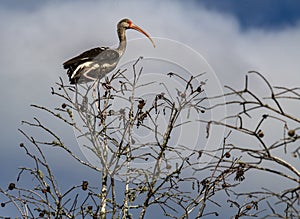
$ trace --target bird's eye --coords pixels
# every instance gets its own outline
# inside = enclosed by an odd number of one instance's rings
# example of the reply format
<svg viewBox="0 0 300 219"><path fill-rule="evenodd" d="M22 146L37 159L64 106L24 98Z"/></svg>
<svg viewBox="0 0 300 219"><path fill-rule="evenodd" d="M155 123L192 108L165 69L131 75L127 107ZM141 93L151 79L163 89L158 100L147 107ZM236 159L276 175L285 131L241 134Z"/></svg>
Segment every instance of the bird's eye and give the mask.
<svg viewBox="0 0 300 219"><path fill-rule="evenodd" d="M132 23L129 19L126 23L126 27L130 27L132 24Z"/></svg>

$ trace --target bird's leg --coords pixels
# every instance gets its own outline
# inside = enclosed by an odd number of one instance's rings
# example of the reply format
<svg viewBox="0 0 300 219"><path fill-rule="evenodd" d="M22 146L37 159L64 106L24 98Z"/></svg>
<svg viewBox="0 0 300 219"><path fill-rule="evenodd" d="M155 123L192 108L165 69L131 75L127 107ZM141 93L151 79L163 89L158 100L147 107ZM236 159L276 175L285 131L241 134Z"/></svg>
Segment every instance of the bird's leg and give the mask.
<svg viewBox="0 0 300 219"><path fill-rule="evenodd" d="M93 81L97 82L98 80L93 77L89 76L88 77L88 73L92 71L93 70L95 69L90 68L92 69L90 69L83 74L84 77Z"/></svg>
<svg viewBox="0 0 300 219"><path fill-rule="evenodd" d="M97 110L98 114L99 116L101 112L100 107L100 91L99 86L100 80L98 79L95 80L94 78L94 82L92 90L92 96L96 105Z"/></svg>

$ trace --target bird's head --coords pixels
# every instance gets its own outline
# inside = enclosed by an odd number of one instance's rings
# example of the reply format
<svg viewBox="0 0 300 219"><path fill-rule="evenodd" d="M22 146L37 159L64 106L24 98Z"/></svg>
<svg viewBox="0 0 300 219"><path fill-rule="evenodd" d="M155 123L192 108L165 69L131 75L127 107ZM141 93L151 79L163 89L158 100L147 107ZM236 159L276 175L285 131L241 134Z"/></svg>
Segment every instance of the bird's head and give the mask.
<svg viewBox="0 0 300 219"><path fill-rule="evenodd" d="M138 31L146 36L152 43L155 48L155 44L151 37L146 32L136 25L129 19L125 18L120 21L119 22L117 26L118 30L122 30L121 29L125 30L129 29L133 29L137 31Z"/></svg>

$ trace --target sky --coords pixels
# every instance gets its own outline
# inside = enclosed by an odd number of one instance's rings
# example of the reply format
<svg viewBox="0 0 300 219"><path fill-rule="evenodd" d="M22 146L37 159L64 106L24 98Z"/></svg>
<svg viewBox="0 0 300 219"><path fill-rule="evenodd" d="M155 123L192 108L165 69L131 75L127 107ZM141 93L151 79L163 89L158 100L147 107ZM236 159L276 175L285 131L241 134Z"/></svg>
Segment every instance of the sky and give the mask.
<svg viewBox="0 0 300 219"><path fill-rule="evenodd" d="M0 2L0 26L1 30L0 39L0 74L2 83L0 95L2 104L0 117L1 121L0 186L5 188L8 181L13 181L17 174L17 167L21 166L28 161L18 146L24 139L17 130L21 125L21 120L31 120L35 115L47 120L37 111L28 106L33 103L48 106L58 105L55 99L50 97L50 87L61 77L66 80L65 72L62 68L62 63L69 58L87 49L98 46L112 46L117 44L116 23L121 19L127 17L146 30L153 37L174 40L186 45L201 54L214 70L220 83L242 88L245 73L250 70L257 70L264 74L271 84L292 87L299 86L300 56L300 2L296 0L250 0L236 1L232 0L220 1L215 0L191 1L106 1L87 0L45 1L29 0L25 1L5 0ZM72 130L64 129L50 121L51 125L71 140L74 134ZM62 153L49 154L52 159L65 159ZM66 169L78 165L70 160L64 160ZM128 39L134 39L142 36L133 31L128 34ZM136 48L128 44L128 54ZM180 59L183 54L179 52L173 55ZM62 168L58 174L66 174ZM60 166L59 161L55 165Z"/></svg>

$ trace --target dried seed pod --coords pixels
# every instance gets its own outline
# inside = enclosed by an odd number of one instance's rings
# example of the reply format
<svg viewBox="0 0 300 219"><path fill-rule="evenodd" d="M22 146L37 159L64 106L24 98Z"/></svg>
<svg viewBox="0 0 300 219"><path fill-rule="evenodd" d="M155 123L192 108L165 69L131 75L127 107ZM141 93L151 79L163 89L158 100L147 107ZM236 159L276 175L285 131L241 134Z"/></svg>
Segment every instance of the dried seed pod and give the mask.
<svg viewBox="0 0 300 219"><path fill-rule="evenodd" d="M82 184L82 190L86 191L88 188L88 181L83 181Z"/></svg>
<svg viewBox="0 0 300 219"><path fill-rule="evenodd" d="M227 183L223 183L222 186L222 188L224 188L228 187L228 184Z"/></svg>
<svg viewBox="0 0 300 219"><path fill-rule="evenodd" d="M15 183L10 183L8 187L9 190L11 190L15 189Z"/></svg>
<svg viewBox="0 0 300 219"><path fill-rule="evenodd" d="M138 110L139 108L140 110L144 108L142 107L144 107L146 103L145 100L142 99L137 102L139 102L138 106Z"/></svg>
<svg viewBox="0 0 300 219"><path fill-rule="evenodd" d="M244 173L245 173L243 169L244 168L238 167L237 172L236 170L236 175L234 179L234 180L239 181L243 181L245 178Z"/></svg>
<svg viewBox="0 0 300 219"><path fill-rule="evenodd" d="M252 206L251 205L247 205L246 208L247 210L251 210Z"/></svg>
<svg viewBox="0 0 300 219"><path fill-rule="evenodd" d="M230 158L231 155L230 152L226 152L225 155L226 158Z"/></svg>
<svg viewBox="0 0 300 219"><path fill-rule="evenodd" d="M201 92L202 91L202 87L200 86L198 86L196 90L197 92Z"/></svg>
<svg viewBox="0 0 300 219"><path fill-rule="evenodd" d="M288 136L293 137L295 134L295 130L294 129L290 129L288 132Z"/></svg>
<svg viewBox="0 0 300 219"><path fill-rule="evenodd" d="M259 130L257 134L258 134L258 137L263 138L264 136L264 132L261 130Z"/></svg>

